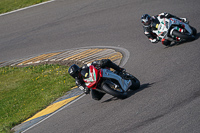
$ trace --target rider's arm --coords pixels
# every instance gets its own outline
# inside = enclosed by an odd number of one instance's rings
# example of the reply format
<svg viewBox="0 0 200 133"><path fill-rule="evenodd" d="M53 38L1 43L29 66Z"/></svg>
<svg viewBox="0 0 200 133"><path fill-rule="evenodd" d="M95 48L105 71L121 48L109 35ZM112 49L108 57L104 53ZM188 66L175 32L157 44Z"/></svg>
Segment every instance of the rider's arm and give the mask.
<svg viewBox="0 0 200 133"><path fill-rule="evenodd" d="M119 72L123 72L124 71L125 73L125 69L120 67L109 59L101 59L103 60L99 60L92 62L92 66L93 64L97 69L100 68L104 68L109 67L107 68L112 68L117 71Z"/></svg>
<svg viewBox="0 0 200 133"><path fill-rule="evenodd" d="M154 43L158 43L158 41L156 35L154 35L154 34L149 27L144 27L144 33L148 38L150 42Z"/></svg>
<svg viewBox="0 0 200 133"><path fill-rule="evenodd" d="M81 89L85 94L89 94L90 90L85 84L84 81L83 81L79 78L75 77L75 82L79 89Z"/></svg>

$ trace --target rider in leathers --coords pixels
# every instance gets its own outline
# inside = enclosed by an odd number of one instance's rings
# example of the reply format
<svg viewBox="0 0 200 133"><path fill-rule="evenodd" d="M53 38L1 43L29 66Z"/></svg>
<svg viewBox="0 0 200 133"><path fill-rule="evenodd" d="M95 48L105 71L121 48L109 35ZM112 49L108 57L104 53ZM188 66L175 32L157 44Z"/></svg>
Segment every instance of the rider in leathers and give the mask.
<svg viewBox="0 0 200 133"><path fill-rule="evenodd" d="M107 68L112 68L117 71L120 72L125 71L125 69L121 68L110 60L111 59L101 59L103 60L99 60L92 62L93 63L87 65L87 64L82 66L80 69L76 64L71 65L68 71L70 75L74 78L75 78L76 85L86 94L89 94L91 89L92 98L96 100L100 100L105 94L106 93L102 93L98 91L88 88L85 84L81 75L81 71L83 71L89 67L89 65L91 65L96 66L94 67L98 69L100 68L104 68L109 67Z"/></svg>
<svg viewBox="0 0 200 133"><path fill-rule="evenodd" d="M160 14L155 16L151 16L147 14L142 15L141 19L142 25L143 23L144 33L152 43L156 43L160 40L157 40L157 36L156 34L152 32L152 30L156 30L157 29L156 26L157 24L161 24L160 23L157 17L164 18L175 18L181 20L182 22L186 22L188 23L186 19L187 18L180 18L173 15L169 13L160 13ZM163 39L161 41L163 45L168 46L170 45L171 41Z"/></svg>

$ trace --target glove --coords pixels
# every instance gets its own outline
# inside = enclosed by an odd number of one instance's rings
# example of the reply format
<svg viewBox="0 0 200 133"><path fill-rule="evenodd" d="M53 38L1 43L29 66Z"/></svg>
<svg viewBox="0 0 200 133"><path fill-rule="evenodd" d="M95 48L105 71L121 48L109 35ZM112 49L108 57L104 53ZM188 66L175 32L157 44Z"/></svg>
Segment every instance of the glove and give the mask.
<svg viewBox="0 0 200 133"><path fill-rule="evenodd" d="M170 18L171 16L171 14L167 13L162 13L162 15L160 15L161 20L163 18Z"/></svg>
<svg viewBox="0 0 200 133"><path fill-rule="evenodd" d="M88 87L80 86L79 85L79 89L83 91L85 94L89 94L90 93L90 89Z"/></svg>
<svg viewBox="0 0 200 133"><path fill-rule="evenodd" d="M75 82L77 86L81 86L81 82L80 81L76 76L75 81Z"/></svg>

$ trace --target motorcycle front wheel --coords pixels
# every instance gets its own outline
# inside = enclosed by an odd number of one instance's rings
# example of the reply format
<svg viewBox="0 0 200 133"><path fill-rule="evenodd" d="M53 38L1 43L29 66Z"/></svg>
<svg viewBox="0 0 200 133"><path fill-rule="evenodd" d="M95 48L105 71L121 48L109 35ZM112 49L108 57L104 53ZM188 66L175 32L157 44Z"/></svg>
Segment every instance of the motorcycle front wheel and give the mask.
<svg viewBox="0 0 200 133"><path fill-rule="evenodd" d="M140 88L140 81L135 77L133 75L131 81L132 79L132 86L129 88L132 90L136 90Z"/></svg>
<svg viewBox="0 0 200 133"><path fill-rule="evenodd" d="M140 81L134 76L133 75L126 72L123 76L124 78L125 79L133 81L132 82L132 86L129 88L132 90L136 90L140 88Z"/></svg>
<svg viewBox="0 0 200 133"><path fill-rule="evenodd" d="M127 93L122 91L123 92L114 89L109 86L106 82L103 82L101 86L104 91L109 94L115 97L120 98L122 99L127 98Z"/></svg>
<svg viewBox="0 0 200 133"><path fill-rule="evenodd" d="M194 27L190 26L191 30L192 28L193 34L195 37L197 33L197 31Z"/></svg>

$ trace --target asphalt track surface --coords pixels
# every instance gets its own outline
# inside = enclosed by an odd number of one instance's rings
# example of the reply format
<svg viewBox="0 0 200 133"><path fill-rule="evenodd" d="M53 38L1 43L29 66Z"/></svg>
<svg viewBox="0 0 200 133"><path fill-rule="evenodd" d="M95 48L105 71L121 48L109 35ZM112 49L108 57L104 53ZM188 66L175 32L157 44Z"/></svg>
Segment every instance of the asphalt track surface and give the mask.
<svg viewBox="0 0 200 133"><path fill-rule="evenodd" d="M0 22L0 62L27 57L27 56L39 54L52 51L89 46L109 46L122 47L126 49L130 52L130 57L124 67L141 80L141 89L136 92L129 92L129 98L122 100L117 99L107 95L100 101L92 100L91 96L87 95L77 101L36 126L25 132L30 133L53 133L57 132L78 133L120 133L124 132L131 133L133 132L142 133L146 132L151 133L200 133L200 96L200 47L199 38L200 34L198 31L197 40L168 48L164 47L161 43L155 44L151 44L144 35L140 20L142 14L147 13L151 15L155 15L161 12L169 12L180 17L187 17L192 25L199 31L200 17L200 0L184 0L180 1L176 0L166 0L164 1L156 0L62 0L57 0L50 3L11 14L2 16Z"/></svg>

